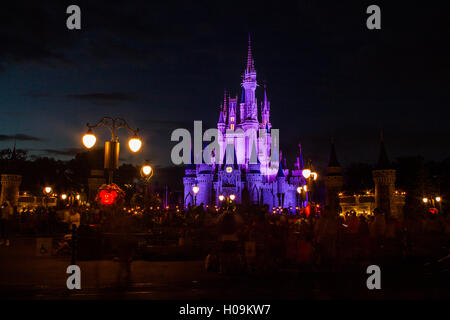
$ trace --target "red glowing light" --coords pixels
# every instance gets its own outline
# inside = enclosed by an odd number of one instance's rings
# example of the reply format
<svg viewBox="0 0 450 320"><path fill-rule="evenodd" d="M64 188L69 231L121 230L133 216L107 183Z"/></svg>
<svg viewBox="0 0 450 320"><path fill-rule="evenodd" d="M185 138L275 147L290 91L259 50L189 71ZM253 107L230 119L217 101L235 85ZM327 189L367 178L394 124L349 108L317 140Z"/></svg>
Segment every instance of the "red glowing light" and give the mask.
<svg viewBox="0 0 450 320"><path fill-rule="evenodd" d="M111 205L115 203L118 195L116 191L112 190L112 191L103 190L99 192L100 202L105 205Z"/></svg>
<svg viewBox="0 0 450 320"><path fill-rule="evenodd" d="M309 217L311 213L311 205L310 207L309 203L305 209L306 217Z"/></svg>

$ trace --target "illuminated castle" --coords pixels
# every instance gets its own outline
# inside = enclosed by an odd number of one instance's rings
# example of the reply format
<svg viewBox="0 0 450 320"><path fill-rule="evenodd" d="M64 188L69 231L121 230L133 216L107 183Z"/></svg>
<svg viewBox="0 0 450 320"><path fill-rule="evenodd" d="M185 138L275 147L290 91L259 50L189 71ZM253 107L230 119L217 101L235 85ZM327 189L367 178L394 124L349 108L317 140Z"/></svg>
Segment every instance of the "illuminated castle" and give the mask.
<svg viewBox="0 0 450 320"><path fill-rule="evenodd" d="M242 91L239 104L238 97L232 97L225 92L223 104L221 104L217 128L220 133L219 140L220 151L218 156L211 152L211 163L194 164L194 160L186 167L184 179L184 206L197 204L212 205L219 205L221 196L234 198L235 203L257 204L261 205L266 204L270 207L295 209L299 204L297 189L298 185L305 185L305 179L302 174L303 164L301 149L298 157L295 170L286 169L286 160L281 157L275 136L275 132L270 121L270 106L265 85L262 101L259 105L255 94L258 86L256 78L257 75L252 54L250 38L249 39L247 61L241 85ZM258 115L258 106L260 111L260 121Z"/></svg>

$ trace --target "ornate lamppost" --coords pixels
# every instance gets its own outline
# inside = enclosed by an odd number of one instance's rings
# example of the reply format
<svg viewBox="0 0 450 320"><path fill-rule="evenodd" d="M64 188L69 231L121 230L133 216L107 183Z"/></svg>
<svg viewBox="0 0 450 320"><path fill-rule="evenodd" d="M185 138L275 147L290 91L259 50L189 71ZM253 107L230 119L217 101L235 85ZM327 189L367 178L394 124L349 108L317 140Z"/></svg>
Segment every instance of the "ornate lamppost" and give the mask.
<svg viewBox="0 0 450 320"><path fill-rule="evenodd" d="M127 143L132 152L137 152L141 149L142 143L141 139L138 136L139 129L132 129L123 118L114 118L106 116L94 125L87 124L88 131L84 135L82 139L83 144L87 149L91 149L95 144L97 139L92 130L101 126L108 127L111 132L111 140L105 142L105 148L104 167L108 172L108 184L112 184L113 180L113 173L115 169L118 169L119 155L119 146L118 137L115 132L119 129L124 128L133 134Z"/></svg>
<svg viewBox="0 0 450 320"><path fill-rule="evenodd" d="M140 173L142 178L144 178L145 185L144 196L144 202L146 206L148 202L148 188L149 182L154 172L152 168L148 163L148 161L146 161L146 162L141 168Z"/></svg>
<svg viewBox="0 0 450 320"><path fill-rule="evenodd" d="M197 206L197 194L199 191L199 187L196 185L194 185L192 189L192 190L194 194L194 205Z"/></svg>

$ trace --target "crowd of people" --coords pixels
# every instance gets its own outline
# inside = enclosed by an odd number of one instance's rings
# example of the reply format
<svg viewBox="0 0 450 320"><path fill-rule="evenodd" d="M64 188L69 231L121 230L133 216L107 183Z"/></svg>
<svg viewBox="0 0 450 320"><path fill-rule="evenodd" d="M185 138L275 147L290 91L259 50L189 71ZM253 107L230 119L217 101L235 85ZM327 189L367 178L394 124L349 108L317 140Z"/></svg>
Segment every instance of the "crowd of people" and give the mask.
<svg viewBox="0 0 450 320"><path fill-rule="evenodd" d="M89 227L95 228L99 234L113 234L144 235L162 245L169 243L194 243L206 254L205 269L221 272L265 272L289 265L296 265L308 269L318 266L335 266L345 263L355 263L367 261L377 255L409 256L422 247L432 248L434 243L443 239L446 246L450 237L450 215L436 215L428 213L421 216L410 217L406 212L403 219L387 216L385 212L377 209L370 215L357 215L355 211L338 214L325 206L320 213L302 214L293 214L286 211L276 214L271 213L268 206L243 206L227 204L220 208L201 205L187 208L121 208L113 212L97 206L67 206L60 209L40 207L30 211L25 210L14 213L10 204L5 202L2 206L0 227L2 245L10 245L9 237L12 233L30 235L46 234L54 236L73 233L72 228ZM128 242L137 246L138 241Z"/></svg>

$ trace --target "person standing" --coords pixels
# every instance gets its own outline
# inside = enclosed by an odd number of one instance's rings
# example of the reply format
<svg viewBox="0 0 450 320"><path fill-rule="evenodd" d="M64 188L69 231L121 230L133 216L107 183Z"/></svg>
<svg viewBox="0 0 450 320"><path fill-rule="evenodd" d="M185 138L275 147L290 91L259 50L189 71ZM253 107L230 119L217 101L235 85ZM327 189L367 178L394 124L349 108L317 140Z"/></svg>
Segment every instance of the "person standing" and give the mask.
<svg viewBox="0 0 450 320"><path fill-rule="evenodd" d="M2 205L1 209L0 226L1 237L0 241L0 245L1 245L5 244L7 247L10 246L10 241L8 237L9 222L10 216L12 216L13 212L13 208L9 202L10 201L5 201Z"/></svg>

